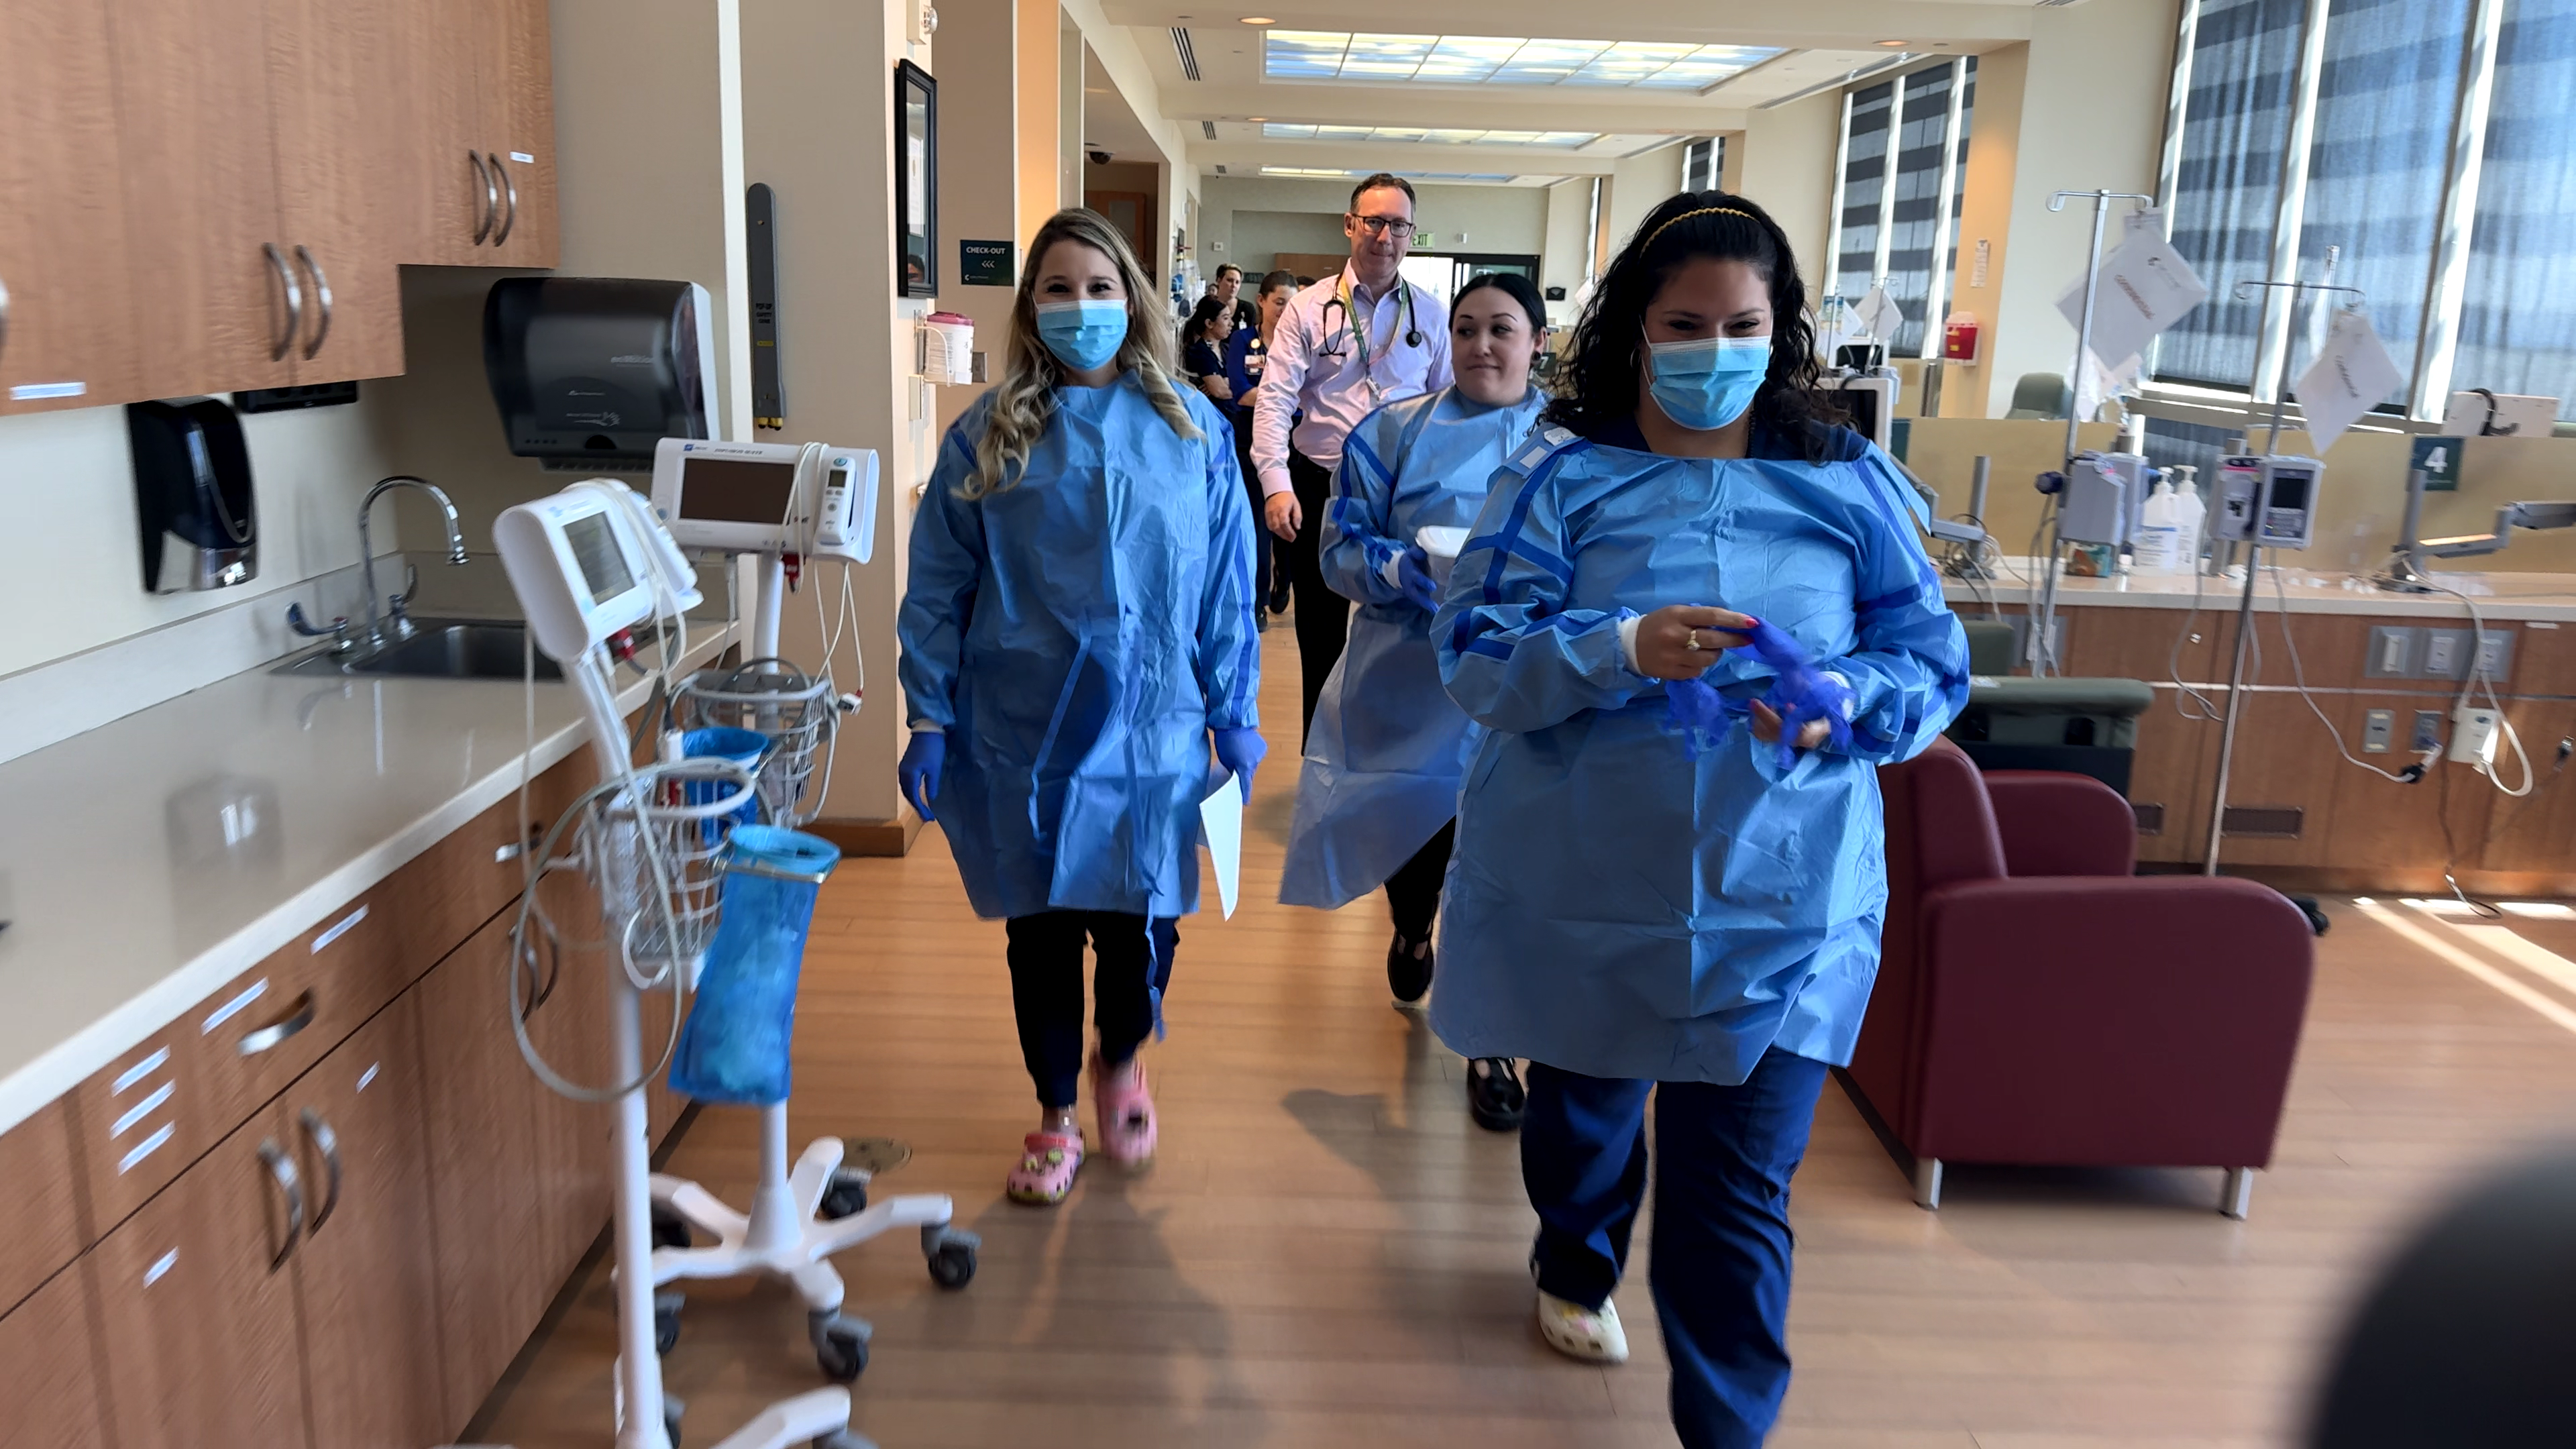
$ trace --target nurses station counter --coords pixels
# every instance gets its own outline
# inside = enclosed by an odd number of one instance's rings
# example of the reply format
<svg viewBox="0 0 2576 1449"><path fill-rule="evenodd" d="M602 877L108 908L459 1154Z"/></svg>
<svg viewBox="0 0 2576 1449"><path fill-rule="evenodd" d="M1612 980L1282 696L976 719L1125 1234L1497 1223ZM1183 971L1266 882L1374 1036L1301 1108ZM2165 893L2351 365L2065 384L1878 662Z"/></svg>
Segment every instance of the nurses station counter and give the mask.
<svg viewBox="0 0 2576 1449"><path fill-rule="evenodd" d="M2468 606L2451 595L2382 592L2347 576L2289 569L2261 580L2253 618L2259 642L2237 741L2221 860L2229 869L2325 891L2442 891L2446 863L2469 889L2526 894L2576 895L2576 769L2562 770L2561 741L2576 738L2576 574L2441 573L2439 581L2472 597L2502 664L2493 673L2494 692L2530 759L2538 784L2527 798L2508 797L2469 765L2443 760L2419 784L2399 784L2345 762L2316 710L2332 721L2355 757L2394 772L2418 760L2417 731L2436 730L2447 751L2461 670L2476 646ZM2060 675L2139 679L2154 688L2155 705L2139 719L2129 795L2139 818L2139 858L2151 868L2196 866L2205 855L2222 722L2186 717L2186 685L2223 709L2235 644L2242 581L2186 575L2062 579L2056 605ZM1946 580L1945 594L1963 619L2022 618L2032 609L2032 561L2009 559L1995 581ZM2522 781L2510 744L2499 741L2495 773L2509 786Z"/></svg>

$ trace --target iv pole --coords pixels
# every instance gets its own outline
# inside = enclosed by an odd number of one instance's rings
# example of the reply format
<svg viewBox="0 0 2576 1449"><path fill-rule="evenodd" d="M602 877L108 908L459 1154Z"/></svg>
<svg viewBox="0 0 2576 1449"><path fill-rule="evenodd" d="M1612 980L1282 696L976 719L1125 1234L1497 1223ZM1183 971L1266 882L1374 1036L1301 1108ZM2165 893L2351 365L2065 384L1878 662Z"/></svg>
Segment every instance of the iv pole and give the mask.
<svg viewBox="0 0 2576 1449"><path fill-rule="evenodd" d="M2048 204L2050 212L2061 212L2070 199L2089 198L2095 203L2077 345L2069 377L2067 429L2063 465L2070 474L2080 449L2081 414L2072 401L2080 393L2091 351L2102 251L2109 204L2118 199L2154 206L2155 198L2144 194L2097 190L2053 192ZM2054 670L2054 651L2051 639L2059 584L2062 535L2052 527L2046 580L2040 606L2032 623L2034 634L2027 652L2034 677L2044 677Z"/></svg>
<svg viewBox="0 0 2576 1449"><path fill-rule="evenodd" d="M2245 579L2238 612L2236 637L2202 873L2210 878L2219 874L2224 818L2253 633L2252 617L2261 564L2263 531L2269 511L2271 478L2268 470L2260 474L2255 505L2249 516ZM2237 282L2232 293L2240 301L2268 289L2291 291L2290 339L2283 345L2264 457L2277 457L2277 444L2287 405L2289 364L2295 340L2298 299L2309 293L2349 293L2356 308L2367 304L2362 289L2323 282L2247 280Z"/></svg>

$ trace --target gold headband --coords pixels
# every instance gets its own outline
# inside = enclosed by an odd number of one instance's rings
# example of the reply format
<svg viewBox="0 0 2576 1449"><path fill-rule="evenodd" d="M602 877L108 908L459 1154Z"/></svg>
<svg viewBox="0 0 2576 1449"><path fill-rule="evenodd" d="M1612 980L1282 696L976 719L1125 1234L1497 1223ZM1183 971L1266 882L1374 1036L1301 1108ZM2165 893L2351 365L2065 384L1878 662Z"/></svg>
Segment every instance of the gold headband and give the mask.
<svg viewBox="0 0 2576 1449"><path fill-rule="evenodd" d="M1712 207L1688 211L1667 220L1647 236L1646 245L1650 246L1662 231L1681 221L1697 217L1716 215L1732 215L1751 221L1756 220L1752 215L1738 209L1723 207Z"/></svg>

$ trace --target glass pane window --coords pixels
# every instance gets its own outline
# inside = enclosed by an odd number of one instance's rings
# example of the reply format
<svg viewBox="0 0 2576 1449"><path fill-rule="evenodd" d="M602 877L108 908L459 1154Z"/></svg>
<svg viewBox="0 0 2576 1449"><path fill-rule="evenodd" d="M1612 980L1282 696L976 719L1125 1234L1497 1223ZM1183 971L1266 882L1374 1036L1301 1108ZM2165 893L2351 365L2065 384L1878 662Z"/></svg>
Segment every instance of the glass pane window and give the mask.
<svg viewBox="0 0 2576 1449"><path fill-rule="evenodd" d="M2433 267L2471 0L2333 0L2328 17L2300 245L2300 277L2322 279L2328 248L2339 248L2334 282L2366 291L2373 323L2395 359L2411 376ZM2316 306L2289 365L2294 378L2312 356L2333 301ZM2408 390L2403 386L2381 402L2403 405Z"/></svg>
<svg viewBox="0 0 2576 1449"><path fill-rule="evenodd" d="M2514 0L2504 14L2470 251L2452 390L2484 387L2495 392L2559 397L2561 418L2576 416L2576 232L2569 219L2576 216L2576 0Z"/></svg>
<svg viewBox="0 0 2576 1449"><path fill-rule="evenodd" d="M1952 66L1944 64L1905 76L1896 145L1895 191L1886 287L1905 318L1889 345L1891 356L1919 356L1936 252L1947 252L1936 236L1944 177L1942 165L1951 94Z"/></svg>
<svg viewBox="0 0 2576 1449"><path fill-rule="evenodd" d="M1894 87L1890 81L1851 93L1843 210L1840 219L1840 247L1834 263L1831 291L1855 301L1869 292L1875 272L1883 186L1887 183Z"/></svg>
<svg viewBox="0 0 2576 1449"><path fill-rule="evenodd" d="M2264 308L2262 297L2240 302L2232 295L2237 281L2268 278L2298 66L2304 0L2201 0L2183 128L2183 145L2172 219L2174 245L2211 288L2212 297L2164 334L2157 350L2156 375L2161 379L2239 388L2251 387Z"/></svg>

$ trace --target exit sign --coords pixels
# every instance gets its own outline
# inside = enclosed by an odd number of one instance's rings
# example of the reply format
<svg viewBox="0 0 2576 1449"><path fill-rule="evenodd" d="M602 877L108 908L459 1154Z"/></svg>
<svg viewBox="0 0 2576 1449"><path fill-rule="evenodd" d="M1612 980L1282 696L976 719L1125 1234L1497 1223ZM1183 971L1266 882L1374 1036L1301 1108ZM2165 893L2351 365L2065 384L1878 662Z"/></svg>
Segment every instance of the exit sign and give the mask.
<svg viewBox="0 0 2576 1449"><path fill-rule="evenodd" d="M2465 438L2438 436L2417 436L2412 441L2410 471L2420 470L2424 474L2426 491L2457 491L2460 485Z"/></svg>

